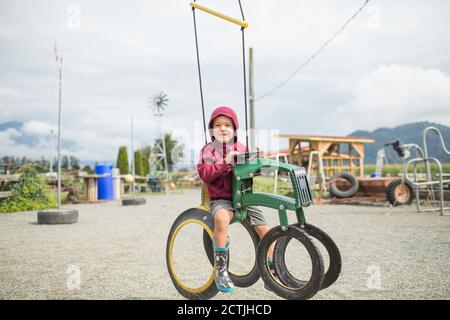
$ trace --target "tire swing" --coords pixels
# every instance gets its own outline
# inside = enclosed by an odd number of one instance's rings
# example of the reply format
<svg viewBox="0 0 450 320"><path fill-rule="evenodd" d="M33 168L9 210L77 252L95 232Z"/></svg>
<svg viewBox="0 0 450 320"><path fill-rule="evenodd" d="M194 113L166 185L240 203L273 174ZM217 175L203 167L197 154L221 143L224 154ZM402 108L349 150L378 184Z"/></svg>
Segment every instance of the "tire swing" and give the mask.
<svg viewBox="0 0 450 320"><path fill-rule="evenodd" d="M276 294L284 299L293 300L301 300L308 299L315 295L322 287L324 279L324 266L322 257L320 252L313 242L312 238L304 231L300 228L294 225L290 225L288 229L283 231L281 226L274 227L266 234L259 244L257 254L257 261L261 277L267 286ZM294 239L301 243L307 251L310 264L309 279L305 280L300 283L292 281L285 281L278 275L277 277L270 269L268 255L271 246L281 241L286 241L280 246L286 248L287 243ZM278 256L274 256L275 270L278 272L288 270L277 267L277 262ZM286 274L282 277L286 280Z"/></svg>
<svg viewBox="0 0 450 320"><path fill-rule="evenodd" d="M209 197L205 187L202 191L202 204L196 208L189 209L181 214L174 223L168 237L166 253L166 260L170 276L176 288L180 294L189 299L209 299L218 293L214 280L214 269L213 265L214 261L214 255L212 245L212 241L214 226L214 220L209 211ZM203 285L193 288L185 284L176 273L173 257L174 242L180 230L188 224L196 224L203 227L203 246L210 264L212 272L209 278ZM243 50L245 50L244 43L244 29L249 25L244 19L241 5L239 0L242 16L242 21L234 19L200 5L193 1L191 5L193 13L193 17L198 68L203 117L204 119L204 108L199 53L195 10L198 9L241 26L243 45ZM232 268L229 271L230 278L237 287L249 287L258 281L260 277L255 257L253 264L248 272L244 273L235 272ZM251 226L249 222L245 221L239 221L248 233L255 251L256 257L256 249L259 243L259 236ZM205 143L207 143L206 130L205 131ZM233 256L230 255L230 261Z"/></svg>
<svg viewBox="0 0 450 320"><path fill-rule="evenodd" d="M308 235L321 243L325 249L328 256L329 262L328 268L325 271L324 279L321 288L321 290L329 287L337 280L341 272L342 262L340 252L337 246L330 236L317 227L306 223L302 229L299 224L292 225L299 228L308 234ZM282 283L292 287L303 287L307 281L298 279L293 275L289 271L286 264L286 259L285 255L287 246L292 239L292 238L285 237L285 238L278 240L274 248L274 257L275 269Z"/></svg>
<svg viewBox="0 0 450 320"><path fill-rule="evenodd" d="M237 163L233 168L232 178L234 217L232 223L239 223L248 233L255 251L255 261L248 272L241 274L233 270L233 266L228 270L230 277L236 286L245 287L251 286L261 277L266 285L282 298L296 300L312 298L324 285L325 276L323 259L320 251L314 243L312 235L319 239L327 239L327 235L310 225L306 230L299 227L306 224L303 208L310 206L313 200L305 169L291 164L260 157L257 152L246 152L241 154L245 161ZM166 262L171 279L177 291L183 296L189 299L208 299L219 293L214 281L215 273L211 240L213 236L214 220L210 212L210 201L206 188L202 189L202 203L196 208L188 209L176 219L169 233L166 249ZM293 197L257 192L253 190L253 177L259 175L263 168L275 168L288 174L294 193ZM241 26L242 35L244 86L244 96L246 131L248 133L244 29L249 25L245 21L240 0L238 0L240 7L243 21L231 18L192 2L196 49L205 140L207 145L207 137L197 33L195 9L201 10ZM251 206L261 206L277 210L280 224L272 229L260 240L258 235L249 223L247 209ZM307 266L306 272L298 276L298 268L287 271L290 266L286 261L286 248L289 243L301 244L301 251L296 251L295 258L299 253L306 252L307 258L300 260L300 267ZM333 271L329 276L325 285L333 283L340 271L340 256L337 248L328 250L333 257ZM184 230L191 226L201 227L201 231L192 234L203 239L197 242L190 237L185 241L176 241L188 232ZM180 266L193 266L194 270L186 274L187 280L197 279L195 286L187 282L180 270ZM296 212L297 224L289 225L287 210ZM285 259L280 263L269 260L269 253L273 247L277 247L272 258L277 261L279 256ZM191 247L200 244L202 253L196 255ZM177 242L188 246L187 250L177 250ZM177 263L177 252L184 256L184 263ZM284 273L281 278L276 275L276 267ZM325 248L332 248L332 241L321 240L329 246ZM203 261L208 271L199 270ZM246 135L246 145L248 146L248 135Z"/></svg>
<svg viewBox="0 0 450 320"><path fill-rule="evenodd" d="M190 225L193 226L200 226L212 238L214 229L213 222L213 218L207 210L198 207L196 208L192 208L185 211L177 217L170 230L166 247L166 263L170 277L176 289L183 297L193 300L203 300L213 298L218 292L214 280L214 269L211 265L209 276L198 285L192 285L183 280L181 276L177 272L176 262L174 256L175 244L177 237L182 229Z"/></svg>

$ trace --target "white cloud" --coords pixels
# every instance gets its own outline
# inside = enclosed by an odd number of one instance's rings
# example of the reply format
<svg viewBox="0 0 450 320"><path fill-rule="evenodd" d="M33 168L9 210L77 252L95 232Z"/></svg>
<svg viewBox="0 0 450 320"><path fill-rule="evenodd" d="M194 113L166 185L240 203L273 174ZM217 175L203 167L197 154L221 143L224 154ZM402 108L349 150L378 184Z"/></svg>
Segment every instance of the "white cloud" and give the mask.
<svg viewBox="0 0 450 320"><path fill-rule="evenodd" d="M10 128L4 131L0 131L0 144L2 149L6 146L10 146L15 144L12 138L15 137L19 136L22 134L13 128Z"/></svg>
<svg viewBox="0 0 450 320"><path fill-rule="evenodd" d="M45 156L48 149L46 143L40 140L32 149L24 144L17 144L13 139L24 135L16 129L10 128L4 131L0 131L0 155L4 156L4 155L20 157L24 156L33 159L40 159L43 155Z"/></svg>
<svg viewBox="0 0 450 320"><path fill-rule="evenodd" d="M332 124L335 131L346 134L358 129L372 130L381 127L391 127L409 122L426 121L433 121L446 125L450 125L450 76L437 69L426 69L418 67L391 64L379 67L366 77L360 80L355 87L352 99L347 103L337 107L335 111L324 117L324 123Z"/></svg>
<svg viewBox="0 0 450 320"><path fill-rule="evenodd" d="M0 86L0 97L1 99L11 97L17 96L19 93L18 91L13 88L5 87Z"/></svg>
<svg viewBox="0 0 450 320"><path fill-rule="evenodd" d="M33 120L26 122L23 126L23 132L29 134L37 135L40 136L44 135L47 136L49 135L52 128L50 124L40 121L34 120ZM52 129L56 132L55 128Z"/></svg>

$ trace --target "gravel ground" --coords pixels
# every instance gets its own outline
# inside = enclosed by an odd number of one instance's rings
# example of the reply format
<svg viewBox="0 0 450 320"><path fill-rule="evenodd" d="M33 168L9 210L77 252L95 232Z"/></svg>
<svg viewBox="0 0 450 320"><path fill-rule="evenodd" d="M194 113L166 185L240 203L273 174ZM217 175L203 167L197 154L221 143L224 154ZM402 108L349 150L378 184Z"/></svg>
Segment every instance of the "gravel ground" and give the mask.
<svg viewBox="0 0 450 320"><path fill-rule="evenodd" d="M180 194L147 196L146 205L122 207L119 201L97 204L87 204L64 206L79 210L81 220L75 225L38 225L36 212L0 214L0 299L178 299L182 298L175 289L168 275L165 260L165 251L167 236L174 219L187 208L199 205L200 190L185 190ZM316 205L306 209L307 222L318 226L329 234L340 248L343 260L342 274L334 285L318 293L313 299L450 299L450 215L441 217L436 213L417 213L414 207L397 208L366 206L334 205ZM237 288L232 295L219 294L214 299L279 299L274 294L265 290L260 279L255 285L249 288ZM277 224L277 213L270 209L263 209L270 224ZM199 260L194 254L185 265L195 268ZM238 232L233 240L234 245L245 235Z"/></svg>

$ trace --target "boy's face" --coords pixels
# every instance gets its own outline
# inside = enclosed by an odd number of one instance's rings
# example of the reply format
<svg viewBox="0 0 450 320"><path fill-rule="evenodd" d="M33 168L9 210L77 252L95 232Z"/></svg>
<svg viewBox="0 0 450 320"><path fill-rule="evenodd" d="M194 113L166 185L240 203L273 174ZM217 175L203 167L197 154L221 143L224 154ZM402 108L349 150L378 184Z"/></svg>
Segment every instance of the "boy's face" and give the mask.
<svg viewBox="0 0 450 320"><path fill-rule="evenodd" d="M234 127L232 119L226 116L219 116L213 120L213 134L216 140L220 141L222 143L228 143L234 136Z"/></svg>

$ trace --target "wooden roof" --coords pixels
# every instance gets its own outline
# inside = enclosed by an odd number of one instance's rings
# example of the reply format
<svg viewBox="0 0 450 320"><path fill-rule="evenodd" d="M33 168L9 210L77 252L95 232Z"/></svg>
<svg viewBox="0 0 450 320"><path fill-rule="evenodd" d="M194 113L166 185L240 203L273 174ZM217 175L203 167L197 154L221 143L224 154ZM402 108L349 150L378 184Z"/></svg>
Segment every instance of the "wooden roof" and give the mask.
<svg viewBox="0 0 450 320"><path fill-rule="evenodd" d="M347 137L329 136L307 135L284 134L279 134L275 137L286 138L304 141L311 142L326 142L347 143L374 143L375 139L367 137Z"/></svg>

